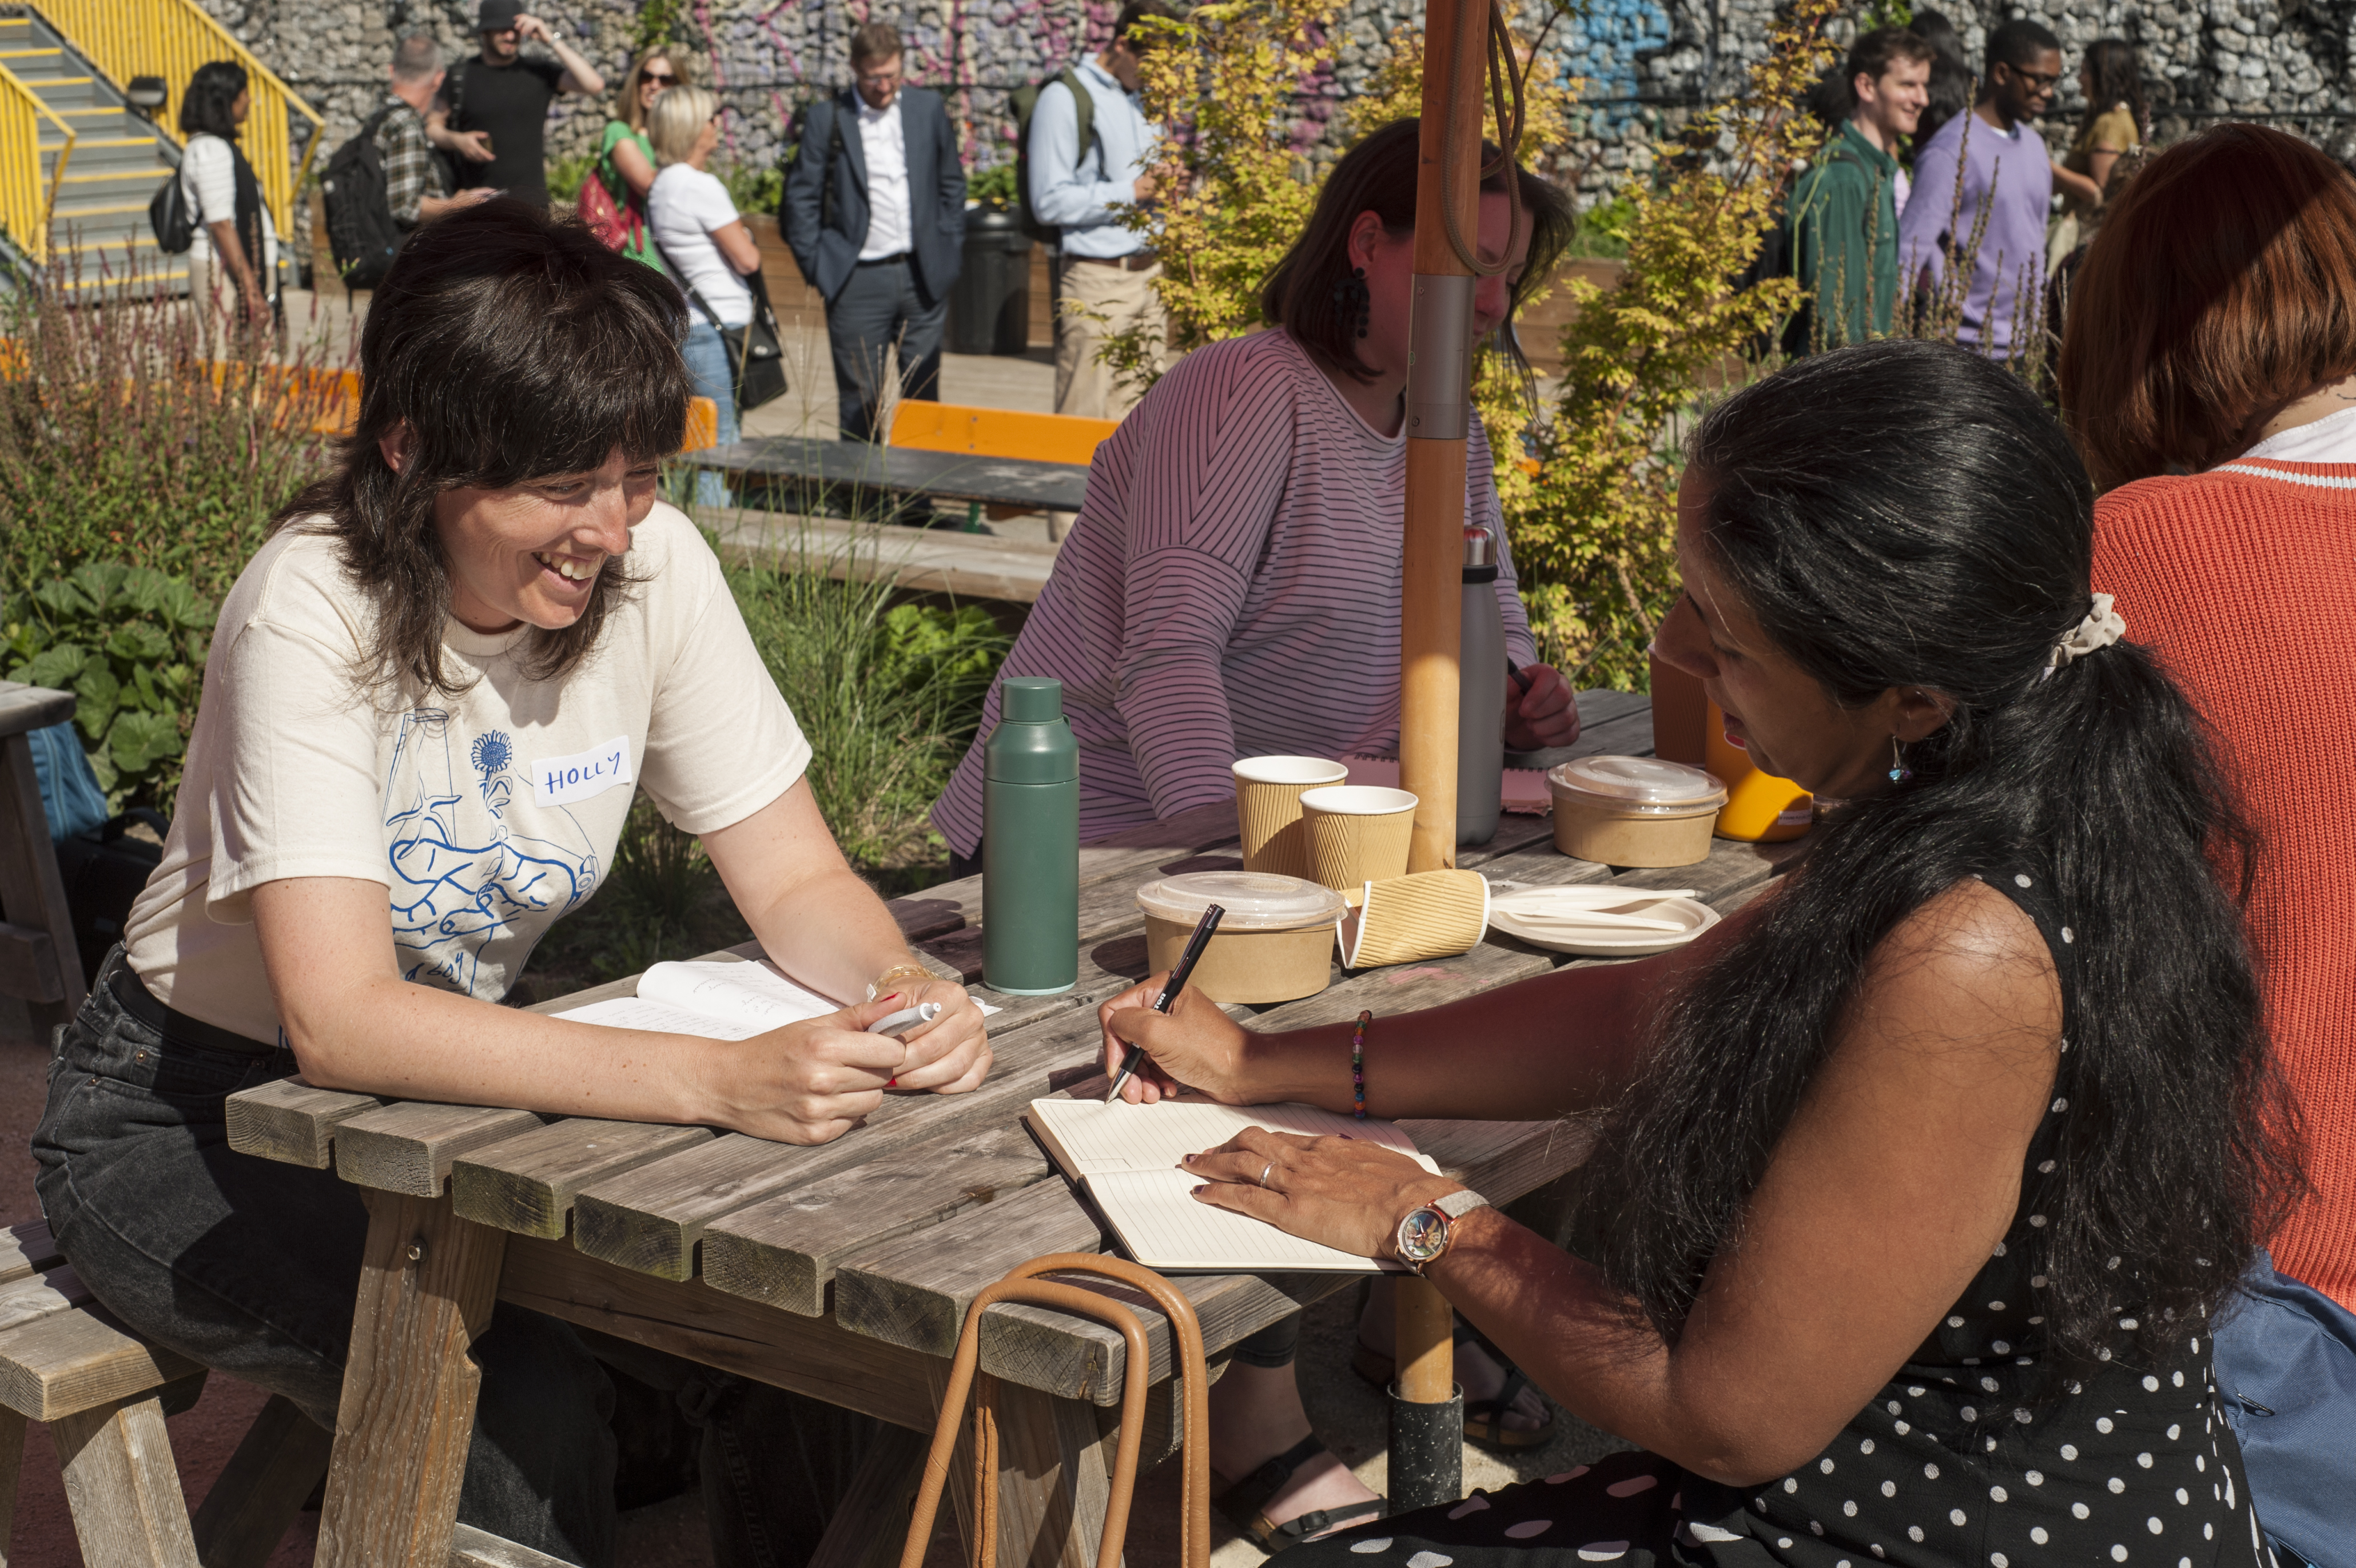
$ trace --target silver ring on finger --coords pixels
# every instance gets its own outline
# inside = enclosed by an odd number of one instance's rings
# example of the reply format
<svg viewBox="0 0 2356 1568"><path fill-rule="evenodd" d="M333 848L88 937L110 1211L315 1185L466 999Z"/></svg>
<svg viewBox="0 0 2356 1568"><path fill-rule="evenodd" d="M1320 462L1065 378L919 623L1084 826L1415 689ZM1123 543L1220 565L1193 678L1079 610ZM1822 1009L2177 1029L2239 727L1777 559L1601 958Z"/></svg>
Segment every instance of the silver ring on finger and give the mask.
<svg viewBox="0 0 2356 1568"><path fill-rule="evenodd" d="M1272 1159L1267 1164L1257 1183L1264 1188L1269 1188L1269 1184L1268 1179L1273 1169L1274 1163Z"/></svg>

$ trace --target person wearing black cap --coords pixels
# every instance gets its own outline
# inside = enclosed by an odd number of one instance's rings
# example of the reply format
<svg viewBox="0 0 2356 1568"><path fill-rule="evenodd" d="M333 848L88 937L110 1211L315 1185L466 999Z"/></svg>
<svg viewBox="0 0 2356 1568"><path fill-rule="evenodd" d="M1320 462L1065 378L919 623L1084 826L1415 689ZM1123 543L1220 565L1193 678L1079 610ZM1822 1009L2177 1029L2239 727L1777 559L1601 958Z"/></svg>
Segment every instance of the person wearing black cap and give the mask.
<svg viewBox="0 0 2356 1568"><path fill-rule="evenodd" d="M481 53L457 66L450 74L428 120L429 141L455 157L458 190L487 187L543 207L550 201L545 175L544 131L549 103L560 93L600 94L606 89L603 77L584 57L556 37L541 18L526 12L520 0L481 0L477 24ZM521 45L535 40L547 44L556 59L523 57Z"/></svg>

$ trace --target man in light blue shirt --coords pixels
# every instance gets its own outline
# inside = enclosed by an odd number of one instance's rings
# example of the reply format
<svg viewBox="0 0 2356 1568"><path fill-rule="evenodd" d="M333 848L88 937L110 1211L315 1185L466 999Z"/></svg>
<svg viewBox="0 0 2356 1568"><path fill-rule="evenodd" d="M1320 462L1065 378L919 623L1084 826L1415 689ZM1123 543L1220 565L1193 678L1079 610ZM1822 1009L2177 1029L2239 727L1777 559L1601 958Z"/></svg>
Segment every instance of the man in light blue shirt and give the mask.
<svg viewBox="0 0 2356 1568"><path fill-rule="evenodd" d="M1119 13L1111 42L1099 55L1076 62L1071 71L1089 98L1090 134L1081 145L1078 103L1066 81L1052 81L1042 90L1032 115L1027 149L1031 209L1039 220L1061 229L1061 252L1056 270L1056 413L1119 419L1136 400L1136 392L1097 360L1098 349L1108 336L1142 327L1158 371L1166 320L1155 284L1162 271L1145 239L1119 222L1116 207L1151 200L1155 183L1148 168L1160 129L1145 120L1140 94L1140 60L1150 41L1130 30L1143 17L1178 18L1170 0L1128 0Z"/></svg>

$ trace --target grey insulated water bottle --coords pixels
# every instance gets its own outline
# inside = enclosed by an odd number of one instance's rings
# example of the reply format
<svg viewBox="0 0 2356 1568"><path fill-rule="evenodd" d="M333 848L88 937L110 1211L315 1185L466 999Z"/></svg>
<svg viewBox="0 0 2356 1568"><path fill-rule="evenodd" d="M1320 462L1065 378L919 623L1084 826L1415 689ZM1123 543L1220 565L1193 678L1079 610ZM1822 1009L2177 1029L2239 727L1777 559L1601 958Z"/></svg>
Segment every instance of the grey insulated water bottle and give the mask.
<svg viewBox="0 0 2356 1568"><path fill-rule="evenodd" d="M1461 629L1457 801L1457 843L1486 844L1495 834L1500 813L1504 740L1504 710L1506 661L1502 618L1495 589L1498 574L1493 536L1486 527L1475 525L1465 528Z"/></svg>
<svg viewBox="0 0 2356 1568"><path fill-rule="evenodd" d="M987 987L1013 995L1055 994L1072 989L1077 979L1077 747L1062 711L1060 681L1041 677L1009 677L1001 683L1001 720L985 746L983 980Z"/></svg>

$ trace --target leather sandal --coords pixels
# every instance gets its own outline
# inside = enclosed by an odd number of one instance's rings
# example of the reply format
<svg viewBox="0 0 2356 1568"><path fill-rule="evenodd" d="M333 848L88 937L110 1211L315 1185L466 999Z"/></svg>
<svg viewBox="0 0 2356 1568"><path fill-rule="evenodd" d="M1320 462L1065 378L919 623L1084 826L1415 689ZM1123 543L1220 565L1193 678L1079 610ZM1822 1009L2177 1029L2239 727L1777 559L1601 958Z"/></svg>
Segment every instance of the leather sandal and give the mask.
<svg viewBox="0 0 2356 1568"><path fill-rule="evenodd" d="M1380 1498L1338 1509L1311 1510L1280 1525L1270 1521L1264 1509L1303 1464L1329 1450L1313 1434L1211 1498L1212 1506L1267 1554L1273 1555L1331 1530L1380 1517L1387 1512L1387 1502Z"/></svg>
<svg viewBox="0 0 2356 1568"><path fill-rule="evenodd" d="M1547 1412L1541 1424L1529 1430L1505 1426L1505 1414L1522 1390L1535 1388L1523 1371L1466 1321L1457 1318L1451 1336L1454 1346L1478 1345L1506 1374L1497 1397L1465 1402L1463 1427L1465 1439L1494 1453L1511 1454L1543 1446L1554 1437L1558 1423L1552 1405L1540 1395ZM1396 1378L1396 1358L1361 1341L1355 1343L1351 1364L1355 1374L1379 1391L1387 1391Z"/></svg>

